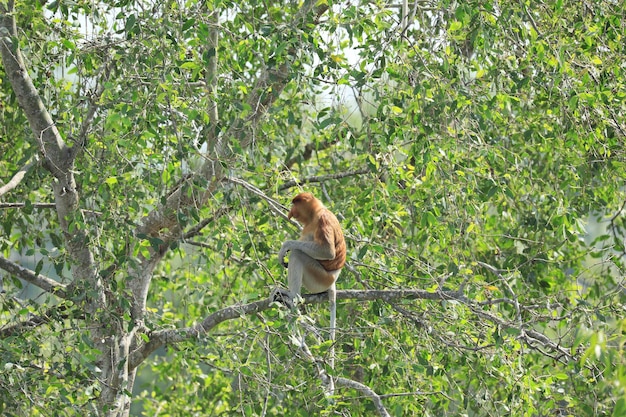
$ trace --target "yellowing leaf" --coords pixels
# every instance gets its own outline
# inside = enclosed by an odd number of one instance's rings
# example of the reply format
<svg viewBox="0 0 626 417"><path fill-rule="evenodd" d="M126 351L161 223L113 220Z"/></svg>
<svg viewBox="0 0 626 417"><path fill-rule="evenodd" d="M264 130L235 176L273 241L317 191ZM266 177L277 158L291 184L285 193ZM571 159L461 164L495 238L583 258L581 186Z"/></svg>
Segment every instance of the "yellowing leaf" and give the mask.
<svg viewBox="0 0 626 417"><path fill-rule="evenodd" d="M332 54L330 55L331 59L336 63L340 63L344 61L344 57L340 55Z"/></svg>
<svg viewBox="0 0 626 417"><path fill-rule="evenodd" d="M453 21L450 25L449 31L452 32L456 31L462 28L463 24L461 21Z"/></svg>

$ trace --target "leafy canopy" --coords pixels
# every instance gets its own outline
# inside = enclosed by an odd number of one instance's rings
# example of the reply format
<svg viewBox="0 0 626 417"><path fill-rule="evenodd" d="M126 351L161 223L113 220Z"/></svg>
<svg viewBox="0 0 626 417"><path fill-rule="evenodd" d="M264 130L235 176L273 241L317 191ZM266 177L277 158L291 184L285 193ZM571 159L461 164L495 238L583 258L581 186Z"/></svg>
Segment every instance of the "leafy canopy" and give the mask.
<svg viewBox="0 0 626 417"><path fill-rule="evenodd" d="M622 415L626 412L624 214L626 108L624 6L618 2L415 2L406 10L387 2L212 2L16 2L17 42L34 85L67 146L80 150L72 168L80 200L67 227L60 221L45 153L29 125L5 66L0 66L0 179L4 185L23 167L35 160L18 186L1 197L1 256L65 284L75 283L80 291L65 300L44 292L3 268L0 325L0 410L7 415L80 415L100 409L103 345L133 330L134 281L151 266L143 329L133 340L134 346L146 346L158 331L190 327L222 308L263 299L287 278L275 255L283 240L295 238L298 232L271 208L270 198L285 204L300 190L312 191L339 216L347 236L349 265L341 274L339 289L461 290L463 296L453 300L340 301L334 375L363 383L379 394L391 415ZM278 308L226 321L206 333L175 344L166 343L140 364L135 382L127 386L134 413L240 415L372 415L374 404L354 390L339 388L334 399L326 399L313 364L303 360L289 337L300 325ZM95 285L76 281L77 258L69 236L83 236L103 286L104 306L86 315L84 307L100 296ZM324 331L328 325L325 305L307 306L307 319ZM156 232L141 229L154 212L172 220ZM323 336L309 345L314 356L324 358L330 346Z"/></svg>

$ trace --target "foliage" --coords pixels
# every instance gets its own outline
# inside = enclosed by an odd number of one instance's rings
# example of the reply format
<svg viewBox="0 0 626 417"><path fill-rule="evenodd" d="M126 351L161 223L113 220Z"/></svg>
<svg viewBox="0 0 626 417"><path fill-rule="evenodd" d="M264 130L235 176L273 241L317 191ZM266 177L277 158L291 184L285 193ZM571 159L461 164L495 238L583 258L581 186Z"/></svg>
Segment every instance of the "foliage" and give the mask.
<svg viewBox="0 0 626 417"><path fill-rule="evenodd" d="M0 178L4 185L29 161L35 161L17 187L1 195L1 256L77 290L65 299L43 291L3 266L0 326L0 411L7 415L81 415L108 411L98 400L104 389L103 349L138 331L133 347L147 345L159 331L184 329L223 309L264 299L286 276L275 255L282 241L298 233L270 207L272 198L286 205L298 190L311 190L340 217L347 238L349 265L341 274L339 289L413 289L462 291L462 298L434 300L339 301L335 375L361 382L381 396L390 415L516 415L623 415L626 411L624 254L624 199L626 110L624 6L617 2L500 2L435 0L415 3L405 12L388 2L212 2L52 1L16 2L18 40L31 78L64 141L79 151L73 168L80 200L67 230L54 209L60 207L44 151L31 130L5 66L0 66ZM305 360L289 336L308 320L326 335L328 315L323 304L313 304L298 318L276 307L240 317L177 343L165 343L139 366L136 380L118 391L131 395L133 415L372 415L373 402L355 390L338 388L333 398L326 397L314 365ZM106 297L106 309L87 309L99 292L87 281L77 282L78 261L69 236L77 230L85 233L81 246L90 250ZM132 318L134 274L154 259L143 329ZM161 208L176 221L155 233L137 232ZM308 334L312 354L324 360L329 344ZM170 197L177 192L180 203L172 209ZM217 49L211 46L214 31L220 36Z"/></svg>

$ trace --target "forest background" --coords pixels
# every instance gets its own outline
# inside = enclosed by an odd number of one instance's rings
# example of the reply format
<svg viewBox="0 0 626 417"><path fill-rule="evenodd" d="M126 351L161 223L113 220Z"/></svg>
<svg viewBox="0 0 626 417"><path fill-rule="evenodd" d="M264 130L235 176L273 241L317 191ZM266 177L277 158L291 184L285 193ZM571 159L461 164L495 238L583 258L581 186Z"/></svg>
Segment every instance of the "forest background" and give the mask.
<svg viewBox="0 0 626 417"><path fill-rule="evenodd" d="M625 258L626 15L623 1L287 1L28 1L0 0L0 413L7 416L184 415L306 416L310 415L539 416L626 415L626 327ZM325 296L307 296L302 314L282 308L267 298L274 287L285 286L286 273L275 257L282 241L296 238L299 229L286 218L288 203L299 191L311 191L338 215L346 235L349 262L340 276L335 368L329 367L328 312ZM324 388L324 376L332 377L337 388L332 396Z"/></svg>

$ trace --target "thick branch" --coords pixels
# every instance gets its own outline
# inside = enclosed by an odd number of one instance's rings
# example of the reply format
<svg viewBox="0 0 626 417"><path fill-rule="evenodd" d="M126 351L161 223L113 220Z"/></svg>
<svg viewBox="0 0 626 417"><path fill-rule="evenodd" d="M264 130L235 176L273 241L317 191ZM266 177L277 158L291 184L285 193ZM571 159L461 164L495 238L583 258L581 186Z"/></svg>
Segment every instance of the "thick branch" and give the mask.
<svg viewBox="0 0 626 417"><path fill-rule="evenodd" d="M67 286L56 281L48 277L38 274L11 261L3 257L0 257L0 268L44 290L61 298L67 298Z"/></svg>
<svg viewBox="0 0 626 417"><path fill-rule="evenodd" d="M205 53L209 54L209 59L205 81L208 89L209 103L208 112L211 126L207 131L207 141L208 147L207 158L199 173L195 173L184 181L168 196L165 204L156 208L142 219L142 224L136 229L136 235L142 235L158 238L162 241L161 250L152 252L149 258L142 258L138 267L129 267L129 275L133 277L129 284L133 297L131 308L131 315L135 321L142 321L145 310L147 295L154 269L166 253L169 243L182 237L182 232L177 215L191 207L202 207L206 202L215 188L221 174L221 166L217 161L223 158L223 148L216 127L219 120L218 108L215 99L218 76L217 71L218 66L219 18L218 12L210 15L211 26L209 38ZM185 182L192 184L200 179L209 184L206 190L189 195L183 186Z"/></svg>
<svg viewBox="0 0 626 417"><path fill-rule="evenodd" d="M261 312L273 307L272 299L268 298L251 303L227 307L209 315L201 322L193 326L180 329L161 330L149 334L150 341L132 353L130 359L130 369L134 369L153 352L164 345L173 344L191 340L205 335L222 322ZM468 300L461 291L443 291L431 292L423 290L343 290L337 292L337 300L348 300L365 301L382 300L386 302L391 302L403 300L456 300L471 309L477 315L505 328L516 328L515 326L492 314L482 310L482 308ZM576 355L569 352L568 348L557 344L544 335L533 330L525 330L520 339L529 344L538 343L561 356L557 360L571 361L576 359ZM304 304L321 304L329 302L326 292L319 294L303 294Z"/></svg>
<svg viewBox="0 0 626 417"><path fill-rule="evenodd" d="M180 329L172 329L157 331L149 335L150 341L132 354L130 360L130 369L135 368L153 352L164 345L177 343L194 339L206 334L219 324L225 321L239 318L246 315L256 314L272 307L273 300L269 298L243 305L237 305L224 308L209 315L201 322L193 326ZM423 290L344 290L337 292L337 300L348 300L366 301L380 299L386 301L409 300L420 299L435 300L462 299L463 295L455 291L448 291L430 292ZM304 304L320 304L329 302L327 292L319 294L302 294Z"/></svg>
<svg viewBox="0 0 626 417"><path fill-rule="evenodd" d="M31 79L25 66L21 51L18 46L18 36L14 10L14 1L10 0L5 6L0 3L0 52L5 72L16 95L20 108L24 111L35 138L39 143L41 151L44 156L44 163L47 169L59 180L63 179L73 164L70 150L63 140L50 115L47 111Z"/></svg>

